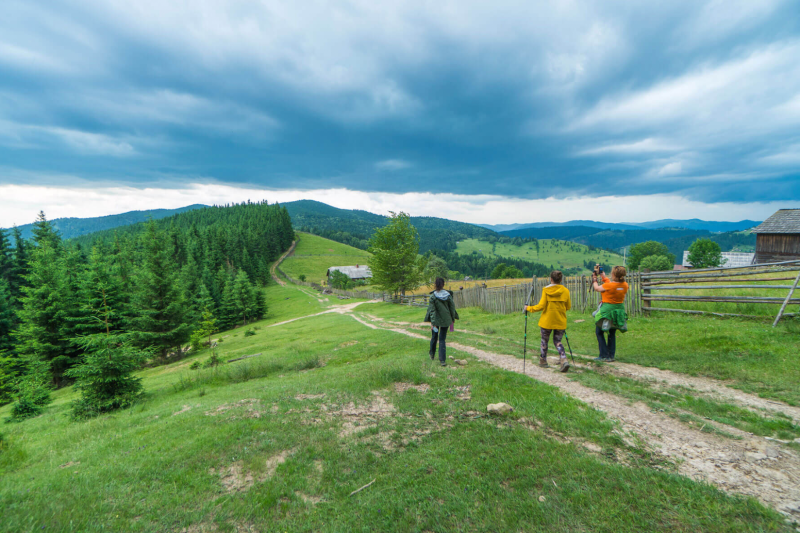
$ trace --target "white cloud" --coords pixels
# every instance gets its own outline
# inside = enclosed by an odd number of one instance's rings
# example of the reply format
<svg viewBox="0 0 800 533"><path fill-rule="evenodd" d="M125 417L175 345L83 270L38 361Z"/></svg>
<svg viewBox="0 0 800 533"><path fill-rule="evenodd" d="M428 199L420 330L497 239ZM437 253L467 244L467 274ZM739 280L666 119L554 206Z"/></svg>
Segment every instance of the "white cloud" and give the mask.
<svg viewBox="0 0 800 533"><path fill-rule="evenodd" d="M623 143L606 145L581 151L577 155L593 155L616 154L639 154L659 152L669 152L681 150L680 147L660 139L646 138L642 140L630 143Z"/></svg>
<svg viewBox="0 0 800 533"><path fill-rule="evenodd" d="M286 202L304 199L313 199L344 209L361 209L381 214L403 211L415 216L433 216L474 223L497 224L547 221L560 222L577 219L592 219L610 222L639 222L665 218L699 218L714 220L764 219L780 208L796 206L794 202L704 203L673 195L655 195L522 199L492 195L471 195L420 193L390 193L355 191L346 189L286 190L271 190L241 186L196 183L184 188L139 188L119 186L89 187L38 186L34 185L0 185L0 228L32 222L39 210L44 210L49 219L68 217L95 217L135 210L175 208L198 203L207 205L260 200Z"/></svg>
<svg viewBox="0 0 800 533"><path fill-rule="evenodd" d="M657 174L660 176L665 176L679 174L682 172L682 162L673 162L665 165L658 170Z"/></svg>
<svg viewBox="0 0 800 533"><path fill-rule="evenodd" d="M381 170L393 171L406 169L413 166L411 162L401 159L389 159L381 161L375 163L376 169Z"/></svg>

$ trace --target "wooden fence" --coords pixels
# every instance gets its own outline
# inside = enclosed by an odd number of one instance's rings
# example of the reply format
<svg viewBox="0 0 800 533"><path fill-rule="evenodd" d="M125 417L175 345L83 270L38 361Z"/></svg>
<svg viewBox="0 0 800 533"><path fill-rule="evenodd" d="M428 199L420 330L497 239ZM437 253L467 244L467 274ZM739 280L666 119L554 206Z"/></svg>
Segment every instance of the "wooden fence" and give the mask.
<svg viewBox="0 0 800 533"><path fill-rule="evenodd" d="M500 287L489 288L477 287L454 291L454 301L457 307L479 307L488 312L498 314L508 314L521 312L530 294L530 302L536 305L541 297L544 288L551 283L548 277L534 278L531 283ZM562 284L570 290L572 310L584 313L593 311L600 303L600 294L593 290L590 276L565 277ZM642 313L641 289L642 283L639 273L634 273L627 278L629 289L624 302L628 316L636 316Z"/></svg>
<svg viewBox="0 0 800 533"><path fill-rule="evenodd" d="M788 305L800 304L800 298L793 298L793 294L800 280L800 261L786 261L782 262L727 268L714 268L643 273L639 275L642 281L641 306L645 313L653 311L693 314L710 314L720 316L740 316L761 318L772 315L750 315L739 313L725 313L701 309L680 309L665 307L653 307L652 302L689 302L693 304L768 304L781 306L773 324L777 324L781 317L798 316L800 313L784 313ZM793 281L793 284L770 284L776 281ZM680 291L665 294L661 291ZM777 290L786 292L775 295ZM782 276L781 273L792 274Z"/></svg>
<svg viewBox="0 0 800 533"><path fill-rule="evenodd" d="M490 313L501 314L521 313L530 293L530 301L537 304L544 288L551 283L548 277L533 279L531 283L489 288L477 287L453 291L456 308L479 307ZM564 277L563 283L570 291L572 303L572 310L584 313L593 311L600 304L600 294L592 290L591 276ZM397 304L424 307L428 306L429 294L399 296L395 297L387 292L353 291L327 288L334 294L344 297L384 301ZM629 288L624 304L629 316L639 316L642 312L641 294L642 280L638 272L627 277ZM323 292L323 287L317 284L294 279L277 267L277 272L292 283L313 288Z"/></svg>

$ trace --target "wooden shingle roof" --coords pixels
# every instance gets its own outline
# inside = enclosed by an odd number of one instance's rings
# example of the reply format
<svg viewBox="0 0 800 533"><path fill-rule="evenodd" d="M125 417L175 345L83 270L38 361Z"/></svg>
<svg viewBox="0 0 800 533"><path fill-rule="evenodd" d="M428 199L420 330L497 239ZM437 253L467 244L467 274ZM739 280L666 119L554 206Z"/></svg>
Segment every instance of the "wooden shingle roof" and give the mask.
<svg viewBox="0 0 800 533"><path fill-rule="evenodd" d="M752 230L755 233L796 233L800 234L800 209L781 209L771 216L761 224Z"/></svg>

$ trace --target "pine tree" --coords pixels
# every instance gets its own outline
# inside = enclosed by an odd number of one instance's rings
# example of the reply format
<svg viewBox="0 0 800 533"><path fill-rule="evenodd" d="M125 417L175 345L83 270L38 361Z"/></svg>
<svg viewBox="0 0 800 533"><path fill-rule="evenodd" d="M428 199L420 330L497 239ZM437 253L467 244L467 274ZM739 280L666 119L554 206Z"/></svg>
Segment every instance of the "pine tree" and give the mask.
<svg viewBox="0 0 800 533"><path fill-rule="evenodd" d="M51 240L45 238L40 246L34 248L30 256L29 272L26 278L27 286L22 287L21 309L19 312L20 324L16 334L18 351L24 358L45 361L50 366L54 381L59 384L62 371L69 366L70 361L59 359L53 366L53 361L70 351L62 334L65 317L68 316L68 302L64 300L62 287L64 275L62 271L63 264L56 248Z"/></svg>
<svg viewBox="0 0 800 533"><path fill-rule="evenodd" d="M237 317L241 319L243 325L247 325L248 321L257 311L257 301L255 291L248 278L247 274L244 270L240 270L237 275L233 284L233 299L236 310Z"/></svg>
<svg viewBox="0 0 800 533"><path fill-rule="evenodd" d="M210 309L206 307L203 312L201 319L196 329L192 334L191 340L193 349L200 350L203 340L207 338L207 342L210 347L211 343L211 337L217 330L217 322Z"/></svg>
<svg viewBox="0 0 800 533"><path fill-rule="evenodd" d="M14 249L13 268L8 280L11 293L13 299L18 301L22 294L22 287L27 283L25 279L28 273L29 256L27 243L22 237L21 232L15 225L12 230L12 234L14 238Z"/></svg>
<svg viewBox="0 0 800 533"><path fill-rule="evenodd" d="M8 287L8 282L4 279L0 278L0 353L5 352L10 352L13 347L12 335L14 324L14 314L10 291Z"/></svg>
<svg viewBox="0 0 800 533"><path fill-rule="evenodd" d="M5 230L0 229L0 280L3 280L7 283L11 283L14 267L12 249Z"/></svg>
<svg viewBox="0 0 800 533"><path fill-rule="evenodd" d="M143 348L152 348L161 359L165 359L172 349L179 350L181 345L189 339L190 326L185 322L185 303L179 277L169 252L169 247L164 233L158 230L154 222L150 220L141 239L143 250L142 262L137 277L137 293L134 300L135 315L132 320L133 340L136 346Z"/></svg>

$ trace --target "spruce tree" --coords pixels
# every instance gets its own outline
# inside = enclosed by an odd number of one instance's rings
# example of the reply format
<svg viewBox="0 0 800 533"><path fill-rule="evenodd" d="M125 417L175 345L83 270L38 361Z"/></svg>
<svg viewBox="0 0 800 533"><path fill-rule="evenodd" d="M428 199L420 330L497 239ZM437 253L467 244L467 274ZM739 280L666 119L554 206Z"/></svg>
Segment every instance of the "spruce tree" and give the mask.
<svg viewBox="0 0 800 533"><path fill-rule="evenodd" d="M257 300L254 288L250 282L247 274L244 270L240 270L235 279L233 285L233 300L236 310L237 320L241 319L243 325L247 325L248 321L257 311Z"/></svg>
<svg viewBox="0 0 800 533"><path fill-rule="evenodd" d="M143 348L153 348L155 352L163 361L172 349L179 352L181 345L189 339L190 327L186 322L184 292L181 287L179 274L170 255L170 247L163 232L158 230L152 219L147 225L141 240L143 250L141 264L137 275L136 286L137 293L134 300L135 315L132 320L133 340L136 346Z"/></svg>

